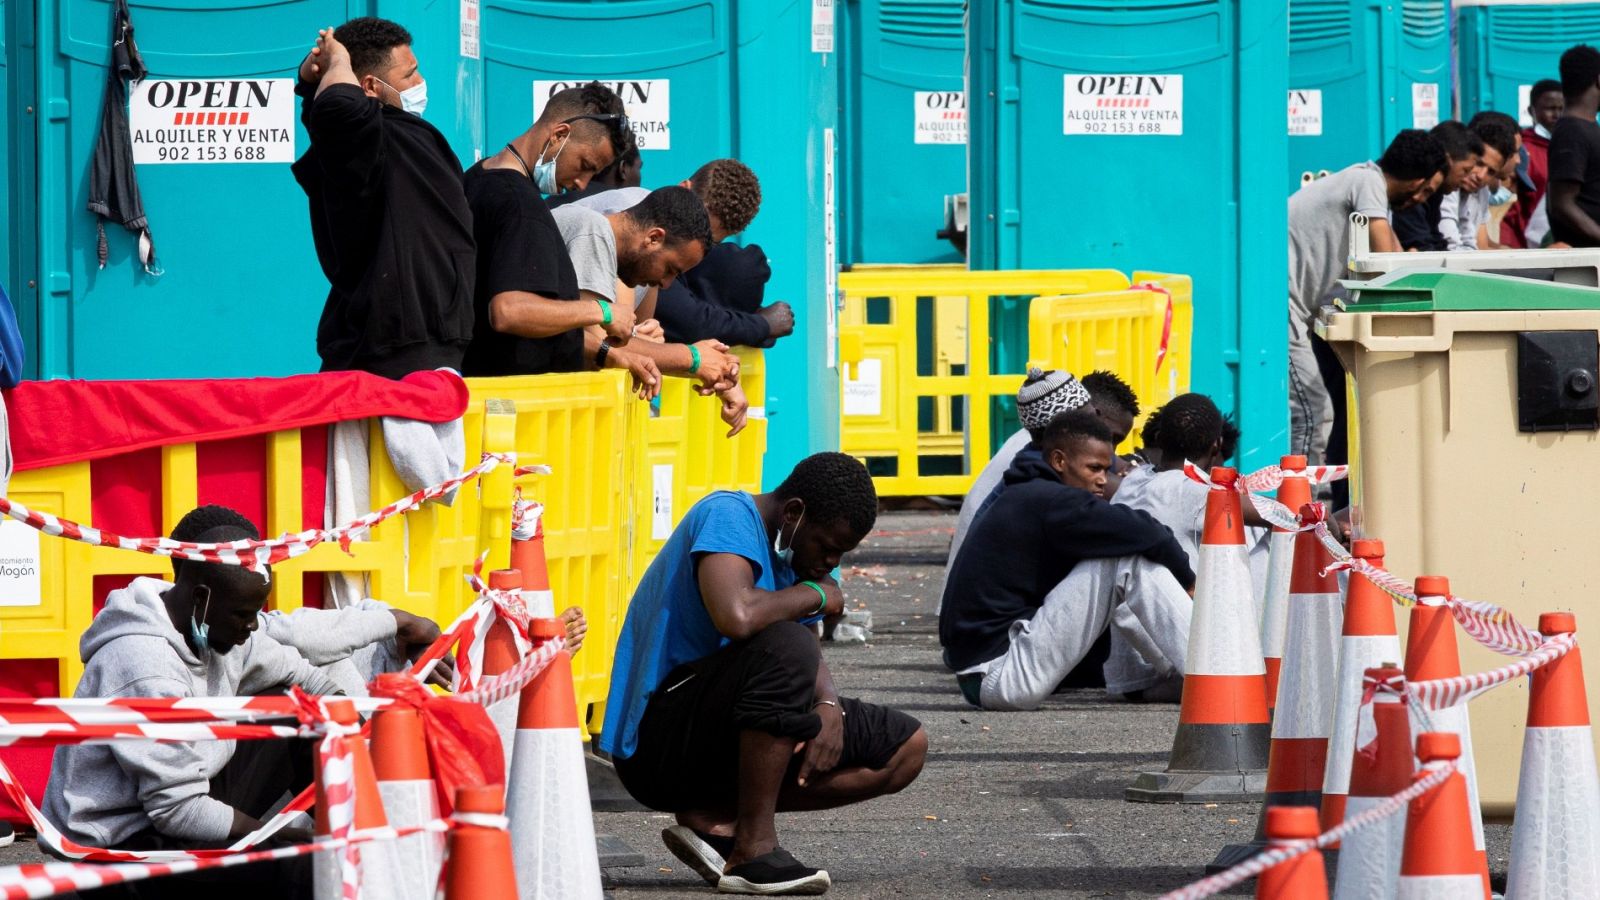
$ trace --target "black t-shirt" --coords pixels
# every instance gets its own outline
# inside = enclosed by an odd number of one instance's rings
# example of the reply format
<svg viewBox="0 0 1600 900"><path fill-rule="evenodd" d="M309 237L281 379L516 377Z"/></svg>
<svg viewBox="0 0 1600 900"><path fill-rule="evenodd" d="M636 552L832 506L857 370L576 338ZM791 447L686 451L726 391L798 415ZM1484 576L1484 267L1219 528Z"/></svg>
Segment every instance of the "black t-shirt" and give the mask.
<svg viewBox="0 0 1600 900"><path fill-rule="evenodd" d="M475 302L476 319L473 339L464 357L463 372L470 377L578 371L582 369L583 331L579 328L546 338L525 338L494 331L489 322L490 301L498 292L523 291L554 299L578 302L579 290L576 275L561 234L547 206L527 175L516 169L486 169L481 161L464 174L464 189L472 214L478 250Z"/></svg>
<svg viewBox="0 0 1600 900"><path fill-rule="evenodd" d="M1390 218L1393 231L1403 250L1424 252L1449 250L1448 244L1440 233L1441 207L1444 191L1434 193L1426 203L1418 204L1394 212Z"/></svg>
<svg viewBox="0 0 1600 900"><path fill-rule="evenodd" d="M1549 183L1574 182L1581 185L1576 200L1579 207L1593 219L1600 222L1600 124L1582 117L1564 116L1555 125L1549 147ZM1594 242L1562 220L1553 207L1549 211L1552 238L1576 246L1591 246Z"/></svg>

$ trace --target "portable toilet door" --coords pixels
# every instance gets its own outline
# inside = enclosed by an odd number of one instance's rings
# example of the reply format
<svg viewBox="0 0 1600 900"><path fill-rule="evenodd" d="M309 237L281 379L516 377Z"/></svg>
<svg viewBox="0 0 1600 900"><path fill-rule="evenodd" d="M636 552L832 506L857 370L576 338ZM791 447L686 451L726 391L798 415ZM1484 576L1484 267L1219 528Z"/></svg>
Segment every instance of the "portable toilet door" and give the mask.
<svg viewBox="0 0 1600 900"><path fill-rule="evenodd" d="M12 272L17 268L13 256L13 224L19 217L19 211L13 204L15 176L12 167L12 149L13 135L11 124L15 102L13 96L11 75L13 46L10 17L14 13L8 0L0 0L0 286L9 294L15 292L20 295Z"/></svg>
<svg viewBox="0 0 1600 900"><path fill-rule="evenodd" d="M974 269L1112 268L1192 275L1194 288L1193 389L1211 395L1222 409L1240 415L1242 466L1259 467L1274 459L1287 443L1285 259L1287 255L1287 211L1281 178L1288 162L1283 100L1287 89L1287 16L1283 5L1212 0L1092 0L1066 5L1038 0L973 0L969 17L971 264Z"/></svg>
<svg viewBox="0 0 1600 900"><path fill-rule="evenodd" d="M1294 0L1289 5L1289 192L1295 191L1307 180L1378 156L1399 129L1428 128L1449 117L1451 72L1449 9L1447 0L1402 0L1398 4L1359 0Z"/></svg>
<svg viewBox="0 0 1600 900"><path fill-rule="evenodd" d="M915 264L960 262L963 258L947 240L936 235L944 226L945 198L966 191L966 110L963 86L963 0L864 0L847 8L848 17L839 70L843 108L840 148L842 203L843 263Z"/></svg>
<svg viewBox="0 0 1600 900"><path fill-rule="evenodd" d="M1527 112L1531 85L1542 79L1559 79L1559 57L1573 45L1600 41L1600 3L1492 3L1481 0L1457 0L1460 68L1459 73L1463 117L1488 108L1513 115L1525 126L1533 124Z"/></svg>
<svg viewBox="0 0 1600 900"><path fill-rule="evenodd" d="M837 117L836 56L833 47L813 53L813 5L733 0L545 0L541 2L483 3L481 26L484 143L491 151L527 130L553 92L596 79L621 95L641 147L643 186L654 187L678 183L711 159L733 156L750 165L762 183L762 209L740 241L758 243L768 254L773 274L765 292L767 302L785 300L795 308L796 331L767 352L769 440L765 471L780 479L797 460L817 450L837 448L836 318L832 299L831 254L825 214L834 212L823 185L835 172L824 152L833 139Z"/></svg>

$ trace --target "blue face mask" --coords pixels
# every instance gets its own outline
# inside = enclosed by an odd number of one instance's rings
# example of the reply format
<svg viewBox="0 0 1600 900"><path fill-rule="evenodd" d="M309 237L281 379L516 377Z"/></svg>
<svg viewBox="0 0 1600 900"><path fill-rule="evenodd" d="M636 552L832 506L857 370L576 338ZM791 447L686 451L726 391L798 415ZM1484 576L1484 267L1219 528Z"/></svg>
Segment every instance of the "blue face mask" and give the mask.
<svg viewBox="0 0 1600 900"><path fill-rule="evenodd" d="M556 163L568 142L564 139L556 154L546 161L542 151L531 172L537 188L545 195L553 195L559 192L559 186L556 179Z"/></svg>
<svg viewBox="0 0 1600 900"><path fill-rule="evenodd" d="M773 550L778 559L792 568L794 542L800 526L803 521L804 509L796 521L795 527L791 532L790 541L788 547L780 547L783 529L781 523L778 533L774 536Z"/></svg>
<svg viewBox="0 0 1600 900"><path fill-rule="evenodd" d="M210 649L209 636L209 624L204 621L209 609L210 589L204 586L199 586L194 589L198 601L202 596L204 605L197 616L192 612L189 627L191 641L197 653L202 655Z"/></svg>
<svg viewBox="0 0 1600 900"><path fill-rule="evenodd" d="M1491 193L1489 200L1490 206L1496 206L1504 204L1508 202L1513 198L1513 193L1503 184Z"/></svg>
<svg viewBox="0 0 1600 900"><path fill-rule="evenodd" d="M380 79L373 76L378 82L396 93L400 100L402 110L422 118L427 106L427 89L425 80L420 81L415 85L403 91L397 89Z"/></svg>

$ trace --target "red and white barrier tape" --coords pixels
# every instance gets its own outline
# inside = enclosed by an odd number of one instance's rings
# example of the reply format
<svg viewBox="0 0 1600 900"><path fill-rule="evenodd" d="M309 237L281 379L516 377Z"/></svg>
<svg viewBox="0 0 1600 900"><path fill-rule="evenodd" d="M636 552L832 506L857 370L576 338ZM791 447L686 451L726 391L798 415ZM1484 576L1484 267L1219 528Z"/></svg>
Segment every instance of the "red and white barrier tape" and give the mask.
<svg viewBox="0 0 1600 900"><path fill-rule="evenodd" d="M1131 286L1129 290L1145 290L1163 295L1165 299L1165 309L1162 328L1157 348L1154 372L1158 375L1168 354L1174 315L1174 300L1171 291L1165 287L1155 282L1145 282Z"/></svg>
<svg viewBox="0 0 1600 900"><path fill-rule="evenodd" d="M306 694L296 686L291 689L291 695L302 710L302 718L323 727L325 734L318 746L318 754L322 799L327 808L322 811L331 837L335 839L348 839L354 827L356 795L352 738L359 738L362 729L359 724L342 724L333 719L324 699ZM343 900L360 900L360 849L355 843L347 843L342 851L340 861L341 891Z"/></svg>
<svg viewBox="0 0 1600 900"><path fill-rule="evenodd" d="M484 678L477 688L457 694L458 699L487 707L520 694L523 688L546 669L557 655L565 649L564 638L557 637L541 641L516 664L500 675Z"/></svg>
<svg viewBox="0 0 1600 900"><path fill-rule="evenodd" d="M483 669L488 635L496 620L503 620L507 623L519 653L526 655L532 647L529 631L531 615L518 590L501 591L488 587L481 578L486 553L475 562L473 571L467 578L472 588L479 594L479 598L463 617L461 637L462 648L458 655L454 690L458 693L468 692L477 688Z"/></svg>
<svg viewBox="0 0 1600 900"><path fill-rule="evenodd" d="M1243 493L1277 490L1286 475L1279 465L1270 465L1249 474L1240 474L1234 488ZM1349 466L1311 466L1302 471L1304 475L1311 484L1325 484L1347 478ZM1192 480L1211 487L1215 487L1208 474L1190 461L1185 461L1183 471Z"/></svg>
<svg viewBox="0 0 1600 900"><path fill-rule="evenodd" d="M1468 701L1493 688L1528 674L1566 655L1576 644L1576 636L1572 634L1558 634L1548 639L1537 651L1502 667L1485 672L1442 679L1410 682L1406 688L1426 709L1444 709Z"/></svg>
<svg viewBox="0 0 1600 900"><path fill-rule="evenodd" d="M160 698L0 698L0 727L10 725L45 724L123 726L128 725L197 723L202 724L258 723L264 720L298 717L299 711L290 696L267 696ZM387 705L390 701L380 698L348 698L360 713L367 715Z"/></svg>
<svg viewBox="0 0 1600 900"><path fill-rule="evenodd" d="M198 851L217 855L197 856L165 862L127 862L110 865L68 862L36 863L0 868L0 897L4 900L33 900L65 893L171 875L294 858L320 852L351 849L368 842L401 839L418 833L447 831L457 823L493 827L492 818L462 815L449 819L437 819L414 826L374 828L354 832L343 838L323 838L307 844L244 852Z"/></svg>
<svg viewBox="0 0 1600 900"><path fill-rule="evenodd" d="M1234 867L1164 895L1159 900L1197 900L1215 895L1255 877L1266 870L1315 850L1332 845L1354 832L1398 813L1412 800L1442 784L1457 767L1454 761L1427 764L1428 774L1400 792L1387 798L1372 808L1351 816L1339 825L1313 839L1269 849Z"/></svg>
<svg viewBox="0 0 1600 900"><path fill-rule="evenodd" d="M0 497L0 514L22 522L46 534L93 545L110 547L181 559L235 565L265 574L266 567L304 554L321 543L336 541L346 552L358 534L397 515L411 511L492 470L502 463L515 463L515 454L486 454L480 464L438 484L425 488L338 528L308 530L295 534L260 540L247 539L215 543L181 542L166 537L150 538L131 538L30 509L8 498Z"/></svg>

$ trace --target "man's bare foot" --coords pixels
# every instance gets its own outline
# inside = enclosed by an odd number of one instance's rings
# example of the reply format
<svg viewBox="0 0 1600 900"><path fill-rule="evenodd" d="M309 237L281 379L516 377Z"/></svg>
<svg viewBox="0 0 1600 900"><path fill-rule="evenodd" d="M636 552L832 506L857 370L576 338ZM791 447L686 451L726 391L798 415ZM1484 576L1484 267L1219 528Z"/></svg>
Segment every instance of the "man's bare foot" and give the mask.
<svg viewBox="0 0 1600 900"><path fill-rule="evenodd" d="M701 833L730 838L735 836L735 818L730 814L720 814L704 811L686 811L676 814L677 823Z"/></svg>

